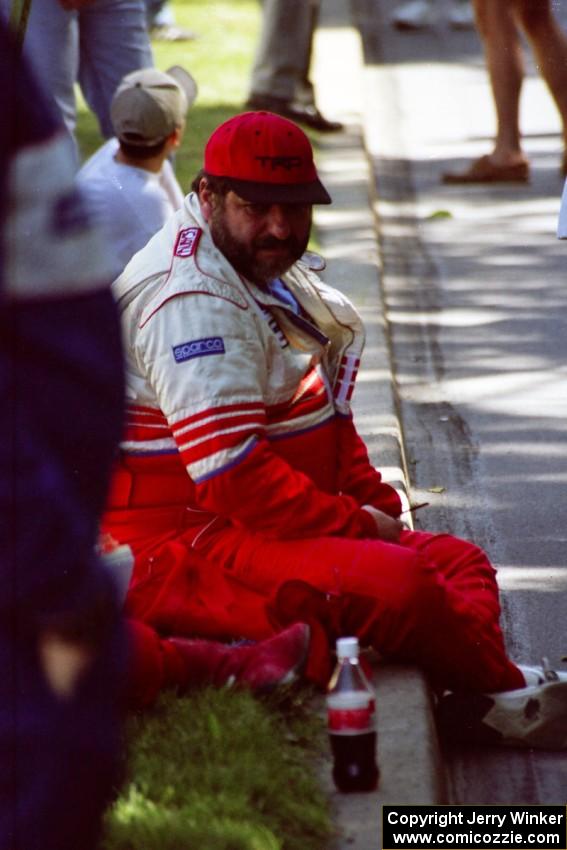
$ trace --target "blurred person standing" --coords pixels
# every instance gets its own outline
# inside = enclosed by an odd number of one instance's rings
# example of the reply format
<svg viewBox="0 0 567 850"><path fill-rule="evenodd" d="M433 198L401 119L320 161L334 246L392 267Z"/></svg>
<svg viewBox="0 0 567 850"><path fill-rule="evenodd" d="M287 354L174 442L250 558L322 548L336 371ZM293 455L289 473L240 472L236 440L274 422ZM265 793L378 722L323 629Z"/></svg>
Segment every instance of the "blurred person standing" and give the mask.
<svg viewBox="0 0 567 850"><path fill-rule="evenodd" d="M260 644L231 647L205 641L161 637L154 629L132 619L123 626L112 563L102 567L95 552L99 518L105 499L111 464L122 427L122 349L103 241L89 219L88 208L76 186L63 126L14 49L4 22L0 19L0 102L6 119L0 126L0 429L0 668L0 850L95 850L99 843L101 819L121 779L120 729L124 706L145 707L166 687L183 691L206 684L266 689L295 679L304 665L309 645L309 627L299 623Z"/></svg>
<svg viewBox="0 0 567 850"><path fill-rule="evenodd" d="M316 105L314 87L309 77L314 36L319 12L319 0L263 0L263 13L260 37L251 76L250 91L245 107L251 110L266 110L298 122L312 129L324 132L338 131L342 129L342 123L325 119Z"/></svg>
<svg viewBox="0 0 567 850"><path fill-rule="evenodd" d="M0 53L2 121L0 128L0 231L0 429L0 609L0 850L95 850L102 815L118 779L123 647L119 617L111 580L94 555L98 515L105 499L108 471L122 424L122 364L120 335L102 247L75 186L65 130L10 43L4 22L0 19Z"/></svg>
<svg viewBox="0 0 567 850"><path fill-rule="evenodd" d="M477 28L483 43L496 115L497 130L493 151L473 161L464 171L443 174L444 182L454 184L504 182L526 183L529 179L529 163L522 149L519 114L520 98L525 72L521 33L525 34L532 48L537 66L555 102L561 118L564 149L561 166L562 173L567 174L567 38L553 14L550 0L473 0L476 16Z"/></svg>
<svg viewBox="0 0 567 850"><path fill-rule="evenodd" d="M113 134L110 112L111 100L120 81L130 71L153 66L154 62L146 21L146 15L143 0L31 0L24 40L24 50L43 85L51 94L60 110L69 134L74 138L77 114L74 84L78 82L86 102L96 116L102 136L109 139ZM0 0L0 10L9 16L11 4L17 4L20 0Z"/></svg>

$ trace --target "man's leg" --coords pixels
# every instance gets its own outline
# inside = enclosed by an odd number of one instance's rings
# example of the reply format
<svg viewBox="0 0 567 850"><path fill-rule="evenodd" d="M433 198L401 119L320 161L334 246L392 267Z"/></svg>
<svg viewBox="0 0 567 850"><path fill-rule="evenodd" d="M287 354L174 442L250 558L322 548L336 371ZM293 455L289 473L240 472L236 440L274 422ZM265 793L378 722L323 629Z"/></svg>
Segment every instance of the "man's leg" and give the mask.
<svg viewBox="0 0 567 850"><path fill-rule="evenodd" d="M272 597L271 616L279 626L298 620L323 624L331 642L341 634L353 633L388 659L419 663L441 687L474 691L506 690L524 685L523 676L507 656L498 620L500 610L494 571L482 549L451 536L409 532L403 533L400 545L373 540L328 538L287 541L267 541L233 529L207 546L207 557L223 567L242 585L255 588Z"/></svg>
<svg viewBox="0 0 567 850"><path fill-rule="evenodd" d="M250 94L271 96L290 101L294 99L297 84L304 67L308 66L313 33L312 26L312 9L310 0L264 0L261 32L251 76Z"/></svg>
<svg viewBox="0 0 567 850"><path fill-rule="evenodd" d="M525 161L521 148L519 120L519 103L524 74L524 60L518 31L514 17L512 4L504 0L500 0L496 3L491 0L474 0L475 11L478 31L482 39L495 107L497 122L497 131L494 150L490 158L496 165L510 165Z"/></svg>
<svg viewBox="0 0 567 850"><path fill-rule="evenodd" d="M514 10L518 21L525 32L533 49L538 67L555 101L562 120L564 145L567 150L567 37L554 17L549 0L513 0Z"/></svg>
<svg viewBox="0 0 567 850"><path fill-rule="evenodd" d="M76 111L74 87L78 66L78 47L77 12L64 10L57 0L32 0L24 40L24 52L45 90L54 100L61 113L70 137L74 139L76 120ZM0 12L8 17L12 5L11 0L0 0Z"/></svg>
<svg viewBox="0 0 567 850"><path fill-rule="evenodd" d="M328 681L330 650L337 637L351 633L379 651L385 659L421 665L442 697L439 716L452 735L517 745L556 748L566 748L567 674L535 668L518 668L507 656L498 620L500 611L495 573L482 549L448 535L405 532L399 544L337 538L285 541L263 541L243 530L231 529L208 543L201 541L201 557L180 537L152 550L150 557L139 557L129 603L168 633L198 633L264 637L293 623L304 622L312 628L306 676L324 687ZM205 662L210 644L196 642L205 648Z"/></svg>
<svg viewBox="0 0 567 850"><path fill-rule="evenodd" d="M339 122L328 121L318 110L315 102L314 89L309 77L314 34L319 10L319 0L264 0L261 33L251 76L250 94L245 107L254 110L266 110L271 111L320 131L335 131L343 128Z"/></svg>
<svg viewBox="0 0 567 850"><path fill-rule="evenodd" d="M496 114L497 131L493 151L477 160L463 172L448 172L442 176L445 183L517 182L526 182L529 173L528 164L521 147L519 116L520 96L524 75L524 59L512 3L507 0L473 0L477 29L483 43L485 58Z"/></svg>
<svg viewBox="0 0 567 850"><path fill-rule="evenodd" d="M217 687L238 686L257 691L264 691L293 681L303 668L307 659L309 644L309 627L301 623L296 623L273 637L250 645L233 645L193 638L163 637L142 621L128 620L130 655L128 674L128 702L131 708L143 708L152 704L162 690L172 689L182 694L190 689L210 685Z"/></svg>
<svg viewBox="0 0 567 850"><path fill-rule="evenodd" d="M145 9L142 0L94 0L80 12L79 23L80 57L78 80L86 100L90 107L97 116L102 134L108 139L114 135L110 115L110 107L113 95L123 76L130 72L153 66L153 58L147 26Z"/></svg>

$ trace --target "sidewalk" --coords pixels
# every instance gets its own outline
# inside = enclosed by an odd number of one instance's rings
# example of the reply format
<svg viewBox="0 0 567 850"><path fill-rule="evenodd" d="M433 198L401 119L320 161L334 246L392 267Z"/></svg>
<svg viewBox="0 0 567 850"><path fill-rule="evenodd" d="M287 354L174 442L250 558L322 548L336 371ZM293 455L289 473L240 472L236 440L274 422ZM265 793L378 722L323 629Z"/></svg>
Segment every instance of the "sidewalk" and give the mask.
<svg viewBox="0 0 567 850"><path fill-rule="evenodd" d="M373 183L363 141L363 62L359 36L351 25L348 0L327 0L323 7L316 43L314 76L319 104L323 113L346 123L346 132L322 137L317 152L318 168L333 199L332 207L316 208L315 223L322 250L328 264L324 277L350 297L362 314L367 328L367 342L354 399L355 416L359 430L369 448L371 457L389 481L407 493L407 480L402 435L397 412L391 367L388 331L384 318L376 224L372 210ZM341 795L333 792L327 764L325 772L341 837L334 850L373 850L379 848L380 806L384 804L432 804L446 801L444 774L432 718L430 695L422 674L415 669L388 666L376 670L378 726L378 757L381 774L379 789L373 794Z"/></svg>

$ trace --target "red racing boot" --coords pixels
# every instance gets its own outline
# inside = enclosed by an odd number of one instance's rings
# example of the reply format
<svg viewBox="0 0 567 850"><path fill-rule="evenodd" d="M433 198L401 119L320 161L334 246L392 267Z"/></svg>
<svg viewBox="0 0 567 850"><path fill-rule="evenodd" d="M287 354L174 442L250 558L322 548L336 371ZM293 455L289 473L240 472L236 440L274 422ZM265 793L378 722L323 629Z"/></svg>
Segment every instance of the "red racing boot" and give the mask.
<svg viewBox="0 0 567 850"><path fill-rule="evenodd" d="M224 686L241 686L257 691L268 691L278 686L290 683L297 679L306 663L310 640L310 627L303 623L296 623L273 637L253 644L231 645L200 639L170 638L163 642L174 646L182 663L176 684L180 691L203 685Z"/></svg>

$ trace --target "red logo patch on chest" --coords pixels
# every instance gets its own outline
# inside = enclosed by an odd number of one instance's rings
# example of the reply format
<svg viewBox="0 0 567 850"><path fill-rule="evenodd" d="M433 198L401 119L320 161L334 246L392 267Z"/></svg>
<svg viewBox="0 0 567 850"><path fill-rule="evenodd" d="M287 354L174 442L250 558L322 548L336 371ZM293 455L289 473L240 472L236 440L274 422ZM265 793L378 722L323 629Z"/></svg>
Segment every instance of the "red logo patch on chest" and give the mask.
<svg viewBox="0 0 567 850"><path fill-rule="evenodd" d="M175 256L186 258L191 256L195 253L202 230L199 228L192 227L181 230L178 235L174 251Z"/></svg>

